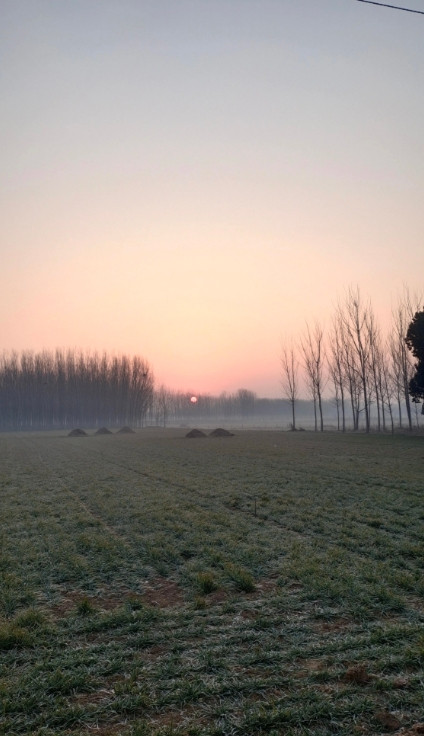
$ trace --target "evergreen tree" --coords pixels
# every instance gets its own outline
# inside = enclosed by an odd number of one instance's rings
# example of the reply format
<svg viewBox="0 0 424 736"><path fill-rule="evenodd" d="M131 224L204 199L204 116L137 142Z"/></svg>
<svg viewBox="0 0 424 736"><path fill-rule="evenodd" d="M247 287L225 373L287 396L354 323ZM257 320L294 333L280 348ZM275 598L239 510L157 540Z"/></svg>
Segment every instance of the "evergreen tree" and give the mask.
<svg viewBox="0 0 424 736"><path fill-rule="evenodd" d="M424 399L424 311L418 311L415 314L409 326L405 340L408 348L417 360L417 362L414 367L416 372L409 382L409 392L414 402L419 403L421 399ZM424 403L422 412L424 414Z"/></svg>

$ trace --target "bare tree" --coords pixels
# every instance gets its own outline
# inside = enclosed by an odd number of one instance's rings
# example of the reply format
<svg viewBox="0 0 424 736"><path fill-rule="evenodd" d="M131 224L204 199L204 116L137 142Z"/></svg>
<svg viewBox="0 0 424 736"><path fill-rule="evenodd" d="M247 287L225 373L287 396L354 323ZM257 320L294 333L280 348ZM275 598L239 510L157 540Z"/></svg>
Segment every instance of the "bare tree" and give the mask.
<svg viewBox="0 0 424 736"><path fill-rule="evenodd" d="M385 403L383 400L383 377L382 373L385 360L383 355L380 330L376 322L373 311L369 308L366 326L366 335L369 348L370 393L370 408L371 406L371 394L375 399L377 415L377 430L385 429Z"/></svg>
<svg viewBox="0 0 424 736"><path fill-rule="evenodd" d="M282 377L281 381L284 394L291 404L292 416L292 420L291 427L294 432L296 429L295 408L295 404L298 397L298 372L299 366L293 345L289 347L283 346L281 359Z"/></svg>
<svg viewBox="0 0 424 736"><path fill-rule="evenodd" d="M383 405L386 404L390 417L391 429L392 435L394 432L393 397L399 395L399 389L398 391L399 383L397 377L392 370L389 360L385 359L382 363L381 375L382 377L382 395ZM389 339L386 346L385 355L390 357L390 349L391 343Z"/></svg>
<svg viewBox="0 0 424 736"><path fill-rule="evenodd" d="M359 378L360 396L358 392L358 383L354 381L355 389L355 397L357 404L357 412L361 411L357 402L362 398L366 432L370 432L370 388L369 384L370 366L370 348L368 327L370 319L371 309L370 305L363 305L359 289L350 288L343 308L340 313L343 321L344 331L349 358L349 369L351 378Z"/></svg>
<svg viewBox="0 0 424 736"><path fill-rule="evenodd" d="M312 333L308 324L306 326L306 336L300 340L301 350L308 384L313 401L314 408L315 432L318 428L317 406L318 408L320 423L320 431L324 430L322 402L322 395L325 382L324 372L325 356L325 352L323 343L324 335L322 327L316 322Z"/></svg>
<svg viewBox="0 0 424 736"><path fill-rule="evenodd" d="M329 346L330 355L327 357L329 371L335 390L335 397L338 421L338 429L340 429L340 410L342 418L342 431L346 432L345 399L345 390L346 379L344 373L344 355L343 322L337 313L333 323L332 331L330 335Z"/></svg>
<svg viewBox="0 0 424 736"><path fill-rule="evenodd" d="M161 424L165 428L167 424L168 417L171 405L172 396L170 391L162 384L159 388L155 393L154 398L154 403L156 419L156 424Z"/></svg>

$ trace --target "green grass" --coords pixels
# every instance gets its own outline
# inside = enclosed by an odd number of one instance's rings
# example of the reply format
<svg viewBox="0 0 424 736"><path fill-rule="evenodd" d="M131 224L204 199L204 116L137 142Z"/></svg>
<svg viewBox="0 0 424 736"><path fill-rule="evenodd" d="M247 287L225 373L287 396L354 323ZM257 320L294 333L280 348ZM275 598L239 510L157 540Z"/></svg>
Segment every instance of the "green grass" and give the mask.
<svg viewBox="0 0 424 736"><path fill-rule="evenodd" d="M282 734L286 736L375 735L408 728L423 720L422 689L424 656L423 607L424 438L419 436L378 436L277 432L240 432L228 442L184 440L184 430L144 431L131 435L71 440L59 433L0 435L0 488L3 524L0 537L0 733L32 736L118 734L125 736Z"/></svg>

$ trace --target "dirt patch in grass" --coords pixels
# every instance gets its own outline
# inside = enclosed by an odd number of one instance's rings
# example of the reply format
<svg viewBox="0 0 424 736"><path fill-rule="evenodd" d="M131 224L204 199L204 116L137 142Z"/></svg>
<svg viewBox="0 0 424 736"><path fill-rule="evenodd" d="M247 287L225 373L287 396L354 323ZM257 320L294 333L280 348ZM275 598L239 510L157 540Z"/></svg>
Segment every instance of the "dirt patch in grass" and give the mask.
<svg viewBox="0 0 424 736"><path fill-rule="evenodd" d="M384 728L391 732L397 731L401 727L401 723L399 719L393 714L387 711L380 711L375 714L375 720L379 722Z"/></svg>
<svg viewBox="0 0 424 736"><path fill-rule="evenodd" d="M220 588L207 595L208 605L218 605L224 602L228 599L228 591L222 588Z"/></svg>
<svg viewBox="0 0 424 736"><path fill-rule="evenodd" d="M315 689L332 697L334 697L334 693L339 693L342 689L341 683L334 682L329 683L321 684L316 684L314 687Z"/></svg>
<svg viewBox="0 0 424 736"><path fill-rule="evenodd" d="M58 604L52 607L52 612L56 618L61 618L67 616L70 612L74 612L82 601L86 601L92 606L93 612L102 611L110 611L122 606L126 598L130 598L132 594L129 593L118 596L113 596L109 597L103 596L87 596L80 592L68 592L65 598Z"/></svg>
<svg viewBox="0 0 424 736"><path fill-rule="evenodd" d="M149 587L144 590L141 598L150 605L162 608L169 608L184 604L184 596L178 584L168 579L159 577L149 582Z"/></svg>
<svg viewBox="0 0 424 736"><path fill-rule="evenodd" d="M316 632L323 633L336 633L344 630L348 627L352 625L352 622L345 618L336 619L327 621L318 621L313 624L313 628Z"/></svg>
<svg viewBox="0 0 424 736"><path fill-rule="evenodd" d="M105 689L104 688L98 691L86 693L77 693L72 699L72 704L77 704L81 706L90 705L97 705L105 701L110 699L114 694L114 690Z"/></svg>
<svg viewBox="0 0 424 736"><path fill-rule="evenodd" d="M245 609L241 611L239 615L242 619L247 620L255 620L257 617L257 611L255 611L251 609Z"/></svg>
<svg viewBox="0 0 424 736"><path fill-rule="evenodd" d="M327 668L326 662L320 659L308 658L309 659L302 660L298 662L299 668L295 674L296 677L303 677L306 671L309 673L320 672L326 670Z"/></svg>
<svg viewBox="0 0 424 736"><path fill-rule="evenodd" d="M194 706L188 706L181 710L173 709L154 716L150 721L151 725L157 728L175 728L180 726L184 723L195 720L196 727L205 726L211 723L210 719L199 714L198 707Z"/></svg>
<svg viewBox="0 0 424 736"><path fill-rule="evenodd" d="M249 594L249 598L261 598L265 595L272 594L277 590L278 586L278 578L274 577L269 577L255 582L255 591Z"/></svg>
<svg viewBox="0 0 424 736"><path fill-rule="evenodd" d="M292 582L287 586L287 590L290 592L295 592L302 591L304 587L301 583L296 582Z"/></svg>
<svg viewBox="0 0 424 736"><path fill-rule="evenodd" d="M168 651L166 646L162 645L154 645L143 649L141 656L139 653L138 657L142 662L143 664L147 662L154 662L160 657Z"/></svg>
<svg viewBox="0 0 424 736"><path fill-rule="evenodd" d="M68 593L66 598L63 598L61 602L51 607L51 611L55 618L62 618L68 615L75 607L85 596L80 593Z"/></svg>
<svg viewBox="0 0 424 736"><path fill-rule="evenodd" d="M410 727L401 729L397 732L396 736L417 736L424 733L424 722L419 722L421 723L417 723Z"/></svg>
<svg viewBox="0 0 424 736"><path fill-rule="evenodd" d="M135 593L130 590L120 592L119 595L106 596L102 595L92 596L88 596L79 591L67 592L62 601L51 608L51 611L56 618L62 618L75 611L82 601L87 601L92 608L93 613L98 612L112 611L126 604L132 605L135 607L146 603L146 596L139 593Z"/></svg>
<svg viewBox="0 0 424 736"><path fill-rule="evenodd" d="M84 732L87 734L95 734L95 736L124 736L125 734L129 734L129 724L124 722L119 722L121 723L103 725L100 723L93 727L89 728ZM79 728L77 733L83 733Z"/></svg>
<svg viewBox="0 0 424 736"><path fill-rule="evenodd" d="M424 614L424 599L413 596L405 596L405 598L410 608L417 611L422 614Z"/></svg>
<svg viewBox="0 0 424 736"><path fill-rule="evenodd" d="M373 678L369 673L364 665L360 664L356 664L348 668L342 676L342 680L347 683L351 683L359 685L365 685L370 683Z"/></svg>

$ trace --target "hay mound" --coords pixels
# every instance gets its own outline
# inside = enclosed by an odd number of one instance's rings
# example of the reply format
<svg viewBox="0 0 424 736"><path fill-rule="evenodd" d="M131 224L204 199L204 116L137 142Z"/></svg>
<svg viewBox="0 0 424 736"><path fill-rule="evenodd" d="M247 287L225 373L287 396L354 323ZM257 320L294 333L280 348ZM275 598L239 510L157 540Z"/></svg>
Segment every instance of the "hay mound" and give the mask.
<svg viewBox="0 0 424 736"><path fill-rule="evenodd" d="M87 436L87 434L83 429L77 428L72 430L71 430L68 435L70 437L80 437Z"/></svg>
<svg viewBox="0 0 424 736"><path fill-rule="evenodd" d="M125 426L124 427L120 429L117 433L120 434L132 434L136 432L130 427L126 426Z"/></svg>
<svg viewBox="0 0 424 736"><path fill-rule="evenodd" d="M222 428L217 428L211 432L209 436L214 437L229 437L234 436L234 434Z"/></svg>
<svg viewBox="0 0 424 736"><path fill-rule="evenodd" d="M188 433L186 435L187 438L197 438L206 437L207 435L203 432L202 431L197 429L193 429Z"/></svg>
<svg viewBox="0 0 424 736"><path fill-rule="evenodd" d="M103 435L112 434L111 430L105 427L101 427L103 428L99 428L95 433L95 435Z"/></svg>

